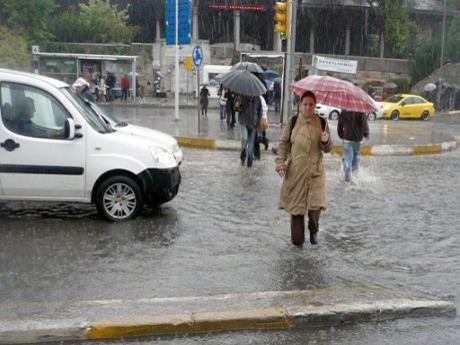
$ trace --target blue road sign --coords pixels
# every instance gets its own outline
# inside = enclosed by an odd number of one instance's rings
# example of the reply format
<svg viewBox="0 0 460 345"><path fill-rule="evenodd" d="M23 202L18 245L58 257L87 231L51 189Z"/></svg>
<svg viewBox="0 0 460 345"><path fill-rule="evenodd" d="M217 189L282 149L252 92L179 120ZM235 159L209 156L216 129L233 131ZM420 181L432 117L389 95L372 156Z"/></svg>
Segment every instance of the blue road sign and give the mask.
<svg viewBox="0 0 460 345"><path fill-rule="evenodd" d="M176 45L176 1L178 1L179 8L178 19L178 45L187 45L191 43L191 12L192 8L191 4L191 0L167 0L165 8L166 36L166 45Z"/></svg>
<svg viewBox="0 0 460 345"><path fill-rule="evenodd" d="M203 60L203 53L202 49L200 45L198 45L194 47L192 55L193 63L197 69L198 68L199 68Z"/></svg>

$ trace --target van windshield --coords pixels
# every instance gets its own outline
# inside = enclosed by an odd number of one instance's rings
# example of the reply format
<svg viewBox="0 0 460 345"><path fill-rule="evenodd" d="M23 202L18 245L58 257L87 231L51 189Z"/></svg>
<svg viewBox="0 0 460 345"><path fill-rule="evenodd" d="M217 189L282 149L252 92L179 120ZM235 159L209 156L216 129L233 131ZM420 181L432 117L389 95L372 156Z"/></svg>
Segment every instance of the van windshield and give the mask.
<svg viewBox="0 0 460 345"><path fill-rule="evenodd" d="M102 117L105 122L108 122L109 125L116 127L124 127L128 125L126 122L120 120L114 115L108 112L107 112L103 109L95 104L96 103L89 102L90 105L93 110Z"/></svg>
<svg viewBox="0 0 460 345"><path fill-rule="evenodd" d="M100 133L110 133L115 131L93 110L88 102L79 94L74 90L69 87L60 89L63 93L72 103L80 112L81 114L86 120L91 127L95 130Z"/></svg>

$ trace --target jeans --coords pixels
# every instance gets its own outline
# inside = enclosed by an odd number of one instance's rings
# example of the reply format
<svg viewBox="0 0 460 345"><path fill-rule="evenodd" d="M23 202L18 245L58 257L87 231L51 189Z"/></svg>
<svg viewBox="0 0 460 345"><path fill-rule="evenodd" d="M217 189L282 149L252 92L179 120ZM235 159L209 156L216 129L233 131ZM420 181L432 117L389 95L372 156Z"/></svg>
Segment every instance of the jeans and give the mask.
<svg viewBox="0 0 460 345"><path fill-rule="evenodd" d="M225 106L220 105L220 119L222 120L226 119L226 106L224 105Z"/></svg>
<svg viewBox="0 0 460 345"><path fill-rule="evenodd" d="M122 89L121 101L126 101L127 99L128 93L128 89Z"/></svg>
<svg viewBox="0 0 460 345"><path fill-rule="evenodd" d="M348 141L344 141L343 146L344 151L343 158L343 164L345 176L345 181L351 181L352 176L352 172L357 171L359 163L360 157L360 153L359 155L360 150L361 142Z"/></svg>
<svg viewBox="0 0 460 345"><path fill-rule="evenodd" d="M242 153L247 150L247 165L248 167L252 167L252 165L254 157L254 144L255 140L256 132L255 128L252 128L245 125L240 125L241 147L241 151ZM244 161L241 162L244 164ZM243 153L242 156L240 157L243 157Z"/></svg>

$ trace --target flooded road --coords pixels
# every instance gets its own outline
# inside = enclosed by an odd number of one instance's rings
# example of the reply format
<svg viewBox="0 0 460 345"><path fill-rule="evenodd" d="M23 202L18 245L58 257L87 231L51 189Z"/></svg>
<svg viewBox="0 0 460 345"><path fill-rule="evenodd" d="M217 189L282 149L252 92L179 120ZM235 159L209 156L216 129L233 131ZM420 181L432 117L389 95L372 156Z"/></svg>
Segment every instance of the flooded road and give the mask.
<svg viewBox="0 0 460 345"><path fill-rule="evenodd" d="M0 209L0 303L17 303L125 298L130 299L159 297L194 296L260 291L308 289L325 287L378 286L415 295L457 299L460 294L460 236L458 232L460 156L458 151L439 155L388 157L364 157L356 184L343 184L339 156L329 156L325 159L330 206L321 219L320 245L314 248L308 244L301 249L290 246L289 216L276 208L281 180L274 172L274 156L266 153L251 171L239 166L238 153L186 149L182 167L183 182L177 197L159 211L150 209L134 221L116 224L108 223L99 218L93 206L60 204L2 203ZM376 325L366 324L319 331L271 332L249 332L202 336L133 341L128 344L239 344L243 343L266 344L387 344L454 344L460 337L460 324L457 319L424 318L415 320L402 320ZM100 344L121 344L125 342L100 342Z"/></svg>

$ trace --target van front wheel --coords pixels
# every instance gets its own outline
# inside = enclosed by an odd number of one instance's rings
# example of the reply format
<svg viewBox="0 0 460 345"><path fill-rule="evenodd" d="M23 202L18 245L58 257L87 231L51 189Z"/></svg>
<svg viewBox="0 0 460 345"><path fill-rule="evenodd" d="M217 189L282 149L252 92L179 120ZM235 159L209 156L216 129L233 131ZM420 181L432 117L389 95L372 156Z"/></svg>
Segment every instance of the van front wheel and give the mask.
<svg viewBox="0 0 460 345"><path fill-rule="evenodd" d="M132 219L139 215L143 204L143 196L139 185L131 178L124 176L112 176L103 182L98 188L96 198L96 206L100 215L110 221L122 221Z"/></svg>

